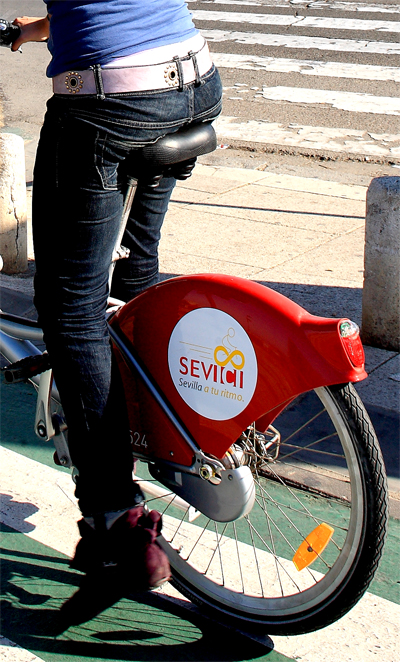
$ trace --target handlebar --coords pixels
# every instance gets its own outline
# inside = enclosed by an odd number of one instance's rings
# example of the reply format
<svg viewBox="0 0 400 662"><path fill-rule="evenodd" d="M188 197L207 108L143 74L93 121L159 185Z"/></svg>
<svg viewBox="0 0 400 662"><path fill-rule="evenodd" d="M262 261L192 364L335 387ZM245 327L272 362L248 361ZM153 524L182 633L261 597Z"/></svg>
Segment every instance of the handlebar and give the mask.
<svg viewBox="0 0 400 662"><path fill-rule="evenodd" d="M4 19L0 19L0 46L10 47L19 36L22 30L17 26Z"/></svg>

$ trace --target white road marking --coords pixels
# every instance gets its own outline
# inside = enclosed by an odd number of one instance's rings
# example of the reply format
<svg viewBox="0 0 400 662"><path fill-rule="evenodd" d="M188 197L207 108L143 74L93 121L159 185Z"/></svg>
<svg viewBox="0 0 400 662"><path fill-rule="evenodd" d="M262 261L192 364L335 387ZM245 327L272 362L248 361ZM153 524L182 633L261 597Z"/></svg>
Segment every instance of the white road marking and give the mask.
<svg viewBox="0 0 400 662"><path fill-rule="evenodd" d="M285 125L278 123L272 123L260 121L240 121L237 117L221 116L216 122L216 128L219 140L235 140L243 142L252 142L306 148L310 150L324 150L354 154L384 157L400 157L400 136L391 134L376 134L361 130L356 130L341 128L317 127L295 124Z"/></svg>
<svg viewBox="0 0 400 662"><path fill-rule="evenodd" d="M359 112L390 115L400 115L400 98L392 97L380 97L362 93L348 92L303 88L279 86L273 87L268 87L264 86L261 93L264 98L270 100L283 101L295 103L318 104L327 104L337 109L354 112Z"/></svg>
<svg viewBox="0 0 400 662"><path fill-rule="evenodd" d="M286 35L237 32L218 30L201 29L201 33L210 43L230 41L247 45L261 45L278 47L282 47L300 49L312 49L341 52L366 53L372 53L390 55L400 55L400 43L395 43L364 40L351 40L345 39Z"/></svg>
<svg viewBox="0 0 400 662"><path fill-rule="evenodd" d="M0 518L3 523L41 543L72 558L79 537L77 522L81 517L74 494L74 487L70 474L52 468L30 459L10 450L0 447L0 468L2 495L0 507Z"/></svg>
<svg viewBox="0 0 400 662"><path fill-rule="evenodd" d="M3 493L10 496L6 513L2 507L0 520L17 530L30 535L40 542L68 555L71 549L71 541L65 539L64 531L68 528L75 539L76 509L68 497L64 497L59 493L60 475L70 480L68 475L29 459L12 451L0 448ZM293 637L283 637L273 636L275 650L289 657L301 657L310 662L332 662L332 649L335 653L335 659L365 662L374 662L379 655L386 660L396 660L397 630L400 613L400 606L383 598L367 593L351 611L336 623L315 633ZM0 642L4 644L4 654L0 656L6 662L33 662L40 659L23 649L15 649L12 643L3 638ZM161 592L182 599L167 583ZM52 542L48 541L49 523L52 522ZM62 515L58 510L58 506L66 508ZM60 502L53 500L56 493ZM63 532L58 529L61 523ZM34 529L28 534L30 528Z"/></svg>
<svg viewBox="0 0 400 662"><path fill-rule="evenodd" d="M42 662L42 658L38 657L29 651L20 647L16 644L5 637L0 635L0 658L1 662Z"/></svg>
<svg viewBox="0 0 400 662"><path fill-rule="evenodd" d="M316 60L303 60L284 58L263 57L254 55L246 55L227 53L217 53L213 52L212 57L217 67L245 70L263 71L289 73L298 73L308 76L317 76L367 80L375 80L400 82L400 68L371 65L367 65L338 62L324 62Z"/></svg>
<svg viewBox="0 0 400 662"><path fill-rule="evenodd" d="M288 26L322 30L326 29L343 30L367 31L391 32L395 33L400 32L400 23L393 21L367 20L359 19L348 19L329 17L299 16L264 14L258 14L238 12L226 12L199 10L192 10L194 20L205 21L248 24L263 25Z"/></svg>
<svg viewBox="0 0 400 662"><path fill-rule="evenodd" d="M392 4L385 5L379 4L362 4L355 2L343 2L334 0L330 1L324 0L289 0L291 1L273 0L187 0L189 5L200 2L203 4L251 6L263 7L286 8L291 9L302 5L308 9L324 9L342 11L348 11L364 13L381 13L398 14L400 11L400 5Z"/></svg>
<svg viewBox="0 0 400 662"><path fill-rule="evenodd" d="M399 662L399 642L398 625L400 617L400 606L386 600L387 605L383 606L382 600L368 592L355 607L345 616L335 623L319 631L294 637L284 636L272 636L276 651L292 659L307 662L333 662L339 660L343 662L376 662L380 659L384 662ZM394 609L390 613L390 605Z"/></svg>

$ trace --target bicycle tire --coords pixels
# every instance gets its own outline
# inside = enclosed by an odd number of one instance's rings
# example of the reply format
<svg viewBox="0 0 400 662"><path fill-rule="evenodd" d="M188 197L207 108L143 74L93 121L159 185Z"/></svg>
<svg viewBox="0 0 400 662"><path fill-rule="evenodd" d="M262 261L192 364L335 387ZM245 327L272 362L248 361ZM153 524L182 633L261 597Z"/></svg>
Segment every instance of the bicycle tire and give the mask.
<svg viewBox="0 0 400 662"><path fill-rule="evenodd" d="M164 510L164 528L161 543L170 560L173 584L183 594L218 617L269 633L282 635L307 633L324 627L340 618L357 603L369 586L382 555L387 525L387 490L383 459L371 421L353 386L349 384L322 388L301 396L287 407L273 424L284 431L277 460L262 463L254 473L257 495L255 506L249 515L235 523L220 525L202 516L192 523L188 521L188 510L182 517L174 511L173 500ZM300 572L296 570L290 557L302 541L309 539L311 526L327 520L335 531L325 550L318 554L314 563ZM317 441L308 443L314 427ZM295 421L298 428L289 431ZM161 508L153 502L152 507Z"/></svg>

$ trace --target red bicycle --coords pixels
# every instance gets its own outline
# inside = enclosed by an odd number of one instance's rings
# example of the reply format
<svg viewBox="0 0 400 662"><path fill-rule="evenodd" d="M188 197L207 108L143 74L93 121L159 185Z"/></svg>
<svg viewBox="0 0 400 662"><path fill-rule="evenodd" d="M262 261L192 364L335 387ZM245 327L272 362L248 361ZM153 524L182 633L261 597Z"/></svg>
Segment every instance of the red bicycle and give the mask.
<svg viewBox="0 0 400 662"><path fill-rule="evenodd" d="M190 599L230 619L262 628L267 633L298 634L321 628L341 617L359 600L371 582L383 550L387 518L387 490L383 461L373 426L352 384L365 378L364 354L357 327L351 320L318 318L283 296L266 287L239 278L206 274L170 279L147 290L128 303L110 302L110 330L125 387L132 435L132 452L137 459L135 475L152 506L163 513L162 545L169 557L175 586ZM0 351L11 364L5 374L9 381L29 378L39 386L35 431L43 438L54 438L58 462L70 467L66 428L47 360L31 342L42 337L34 322L0 313ZM166 170L179 178L189 176L196 156L215 148L215 136L211 125L198 125L175 133L142 150L140 173L158 180ZM124 217L128 214L138 177L133 174L128 190Z"/></svg>

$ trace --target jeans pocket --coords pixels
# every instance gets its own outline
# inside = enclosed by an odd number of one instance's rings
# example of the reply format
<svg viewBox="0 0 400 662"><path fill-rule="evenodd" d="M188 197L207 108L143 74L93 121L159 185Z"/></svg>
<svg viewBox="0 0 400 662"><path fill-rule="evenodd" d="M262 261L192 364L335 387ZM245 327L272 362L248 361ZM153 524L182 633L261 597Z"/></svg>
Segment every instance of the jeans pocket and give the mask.
<svg viewBox="0 0 400 662"><path fill-rule="evenodd" d="M200 86L194 89L194 115L193 119L197 121L211 121L215 119L220 115L222 108L222 85L218 70L217 70L214 64L211 69L201 80Z"/></svg>
<svg viewBox="0 0 400 662"><path fill-rule="evenodd" d="M98 133L95 148L95 152L94 156L95 162L95 166L103 186L104 190L118 190L119 186L118 173L118 168L121 158L112 147L110 143L107 139L107 135L100 137Z"/></svg>

